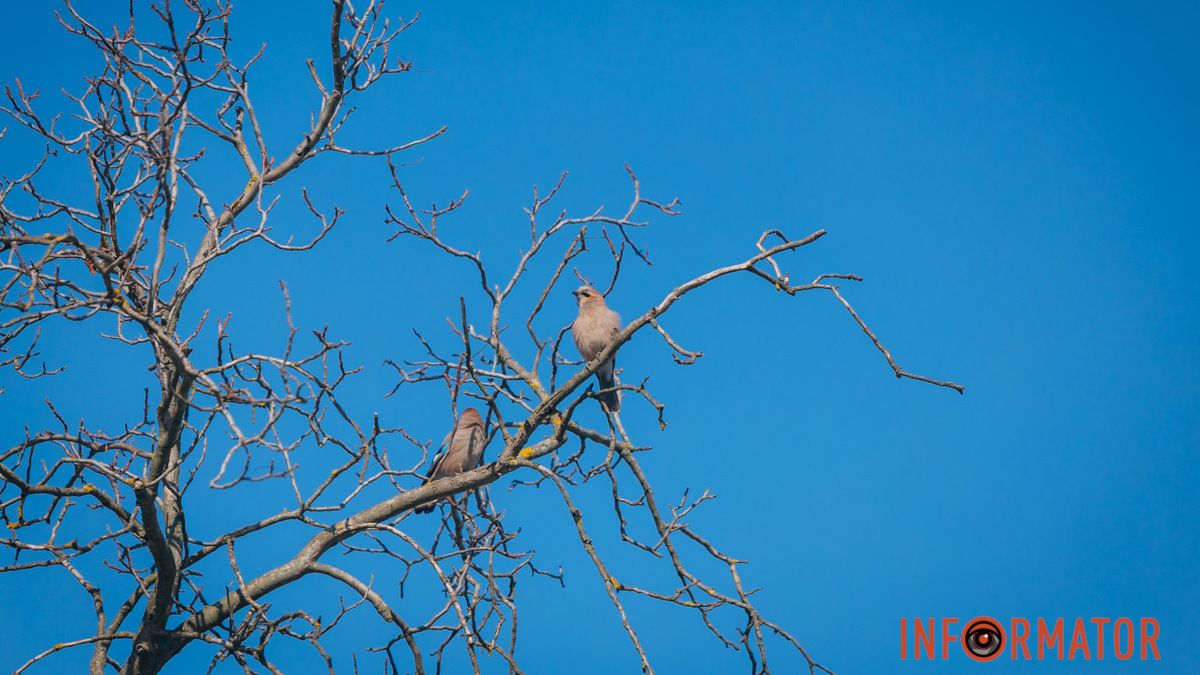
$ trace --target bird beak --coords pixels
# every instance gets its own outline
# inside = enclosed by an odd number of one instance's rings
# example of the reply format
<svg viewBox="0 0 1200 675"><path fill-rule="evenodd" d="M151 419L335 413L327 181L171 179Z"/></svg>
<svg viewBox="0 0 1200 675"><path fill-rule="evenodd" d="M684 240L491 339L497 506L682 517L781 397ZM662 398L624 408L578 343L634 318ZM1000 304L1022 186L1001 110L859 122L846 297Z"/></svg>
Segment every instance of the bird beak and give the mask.
<svg viewBox="0 0 1200 675"><path fill-rule="evenodd" d="M575 291L571 291L571 294L576 297L578 298L580 295L580 291L578 290L573 290Z"/></svg>

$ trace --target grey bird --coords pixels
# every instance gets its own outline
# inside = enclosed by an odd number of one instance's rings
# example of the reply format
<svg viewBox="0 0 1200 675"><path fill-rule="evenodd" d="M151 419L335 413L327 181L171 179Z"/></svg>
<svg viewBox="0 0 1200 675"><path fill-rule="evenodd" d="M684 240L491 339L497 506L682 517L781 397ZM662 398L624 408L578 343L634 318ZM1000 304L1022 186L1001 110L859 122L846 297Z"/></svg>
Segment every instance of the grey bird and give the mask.
<svg viewBox="0 0 1200 675"><path fill-rule="evenodd" d="M612 343L613 336L621 329L620 317L607 306L604 296L590 286L585 285L574 291L578 306L578 315L572 326L572 334L574 342L580 354L590 362ZM615 387L615 354L594 372L601 390ZM600 400L609 411L617 413L620 409L620 391L615 390L600 394Z"/></svg>
<svg viewBox="0 0 1200 675"><path fill-rule="evenodd" d="M434 460L430 474L423 484L445 477L456 475L476 468L481 462L487 438L483 420L477 409L468 406L459 416L454 427L442 443L443 450ZM429 513L435 508L437 500L413 510L418 514Z"/></svg>

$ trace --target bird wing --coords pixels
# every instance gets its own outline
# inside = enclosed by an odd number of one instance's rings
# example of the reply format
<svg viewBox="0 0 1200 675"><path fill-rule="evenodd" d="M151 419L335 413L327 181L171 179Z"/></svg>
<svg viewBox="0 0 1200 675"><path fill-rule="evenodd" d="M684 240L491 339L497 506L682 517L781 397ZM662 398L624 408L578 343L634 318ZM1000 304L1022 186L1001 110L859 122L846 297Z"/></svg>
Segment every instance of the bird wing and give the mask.
<svg viewBox="0 0 1200 675"><path fill-rule="evenodd" d="M439 474L442 464L449 453L450 446L450 442L454 434L453 429L443 440L439 447L439 452L434 458L430 468L429 474L424 483L427 483L440 477Z"/></svg>
<svg viewBox="0 0 1200 675"><path fill-rule="evenodd" d="M423 484L426 484L434 480L439 477L438 474L441 464L444 459L446 454L444 450L436 455L431 465L430 470Z"/></svg>
<svg viewBox="0 0 1200 675"><path fill-rule="evenodd" d="M476 426L471 429L469 457L470 461L470 468L475 468L481 463L487 439L483 427Z"/></svg>

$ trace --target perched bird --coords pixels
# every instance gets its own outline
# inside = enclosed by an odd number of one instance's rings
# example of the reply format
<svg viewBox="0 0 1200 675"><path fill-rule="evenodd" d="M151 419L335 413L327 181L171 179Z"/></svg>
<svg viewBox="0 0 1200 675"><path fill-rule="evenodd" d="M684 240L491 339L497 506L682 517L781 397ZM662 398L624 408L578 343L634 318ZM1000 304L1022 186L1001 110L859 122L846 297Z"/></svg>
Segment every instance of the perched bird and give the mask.
<svg viewBox="0 0 1200 675"><path fill-rule="evenodd" d="M474 407L468 407L460 414L453 428L442 443L443 451L434 460L429 476L423 484L445 477L456 475L476 468L481 462L487 438L482 417ZM420 514L432 512L437 502L435 501L417 508L415 512Z"/></svg>
<svg viewBox="0 0 1200 675"><path fill-rule="evenodd" d="M572 335L579 354L589 361L593 360L611 343L614 335L621 330L621 324L619 316L607 306L603 295L590 286L585 285L574 291L578 306L578 315L572 326ZM615 386L615 354L594 372L601 389L607 389ZM600 395L601 401L610 412L620 411L620 391L614 390Z"/></svg>

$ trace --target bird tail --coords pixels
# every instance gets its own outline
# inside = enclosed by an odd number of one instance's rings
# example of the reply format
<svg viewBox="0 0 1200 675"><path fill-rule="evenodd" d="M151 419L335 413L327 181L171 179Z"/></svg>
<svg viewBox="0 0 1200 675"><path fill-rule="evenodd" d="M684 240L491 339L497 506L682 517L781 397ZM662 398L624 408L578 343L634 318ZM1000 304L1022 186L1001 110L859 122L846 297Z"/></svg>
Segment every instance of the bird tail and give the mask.
<svg viewBox="0 0 1200 675"><path fill-rule="evenodd" d="M620 390L613 389L616 385L613 368L610 364L608 367L599 369L596 373L597 379L601 389L611 389L611 391L604 392L599 395L600 400L610 412L619 412L621 404Z"/></svg>

